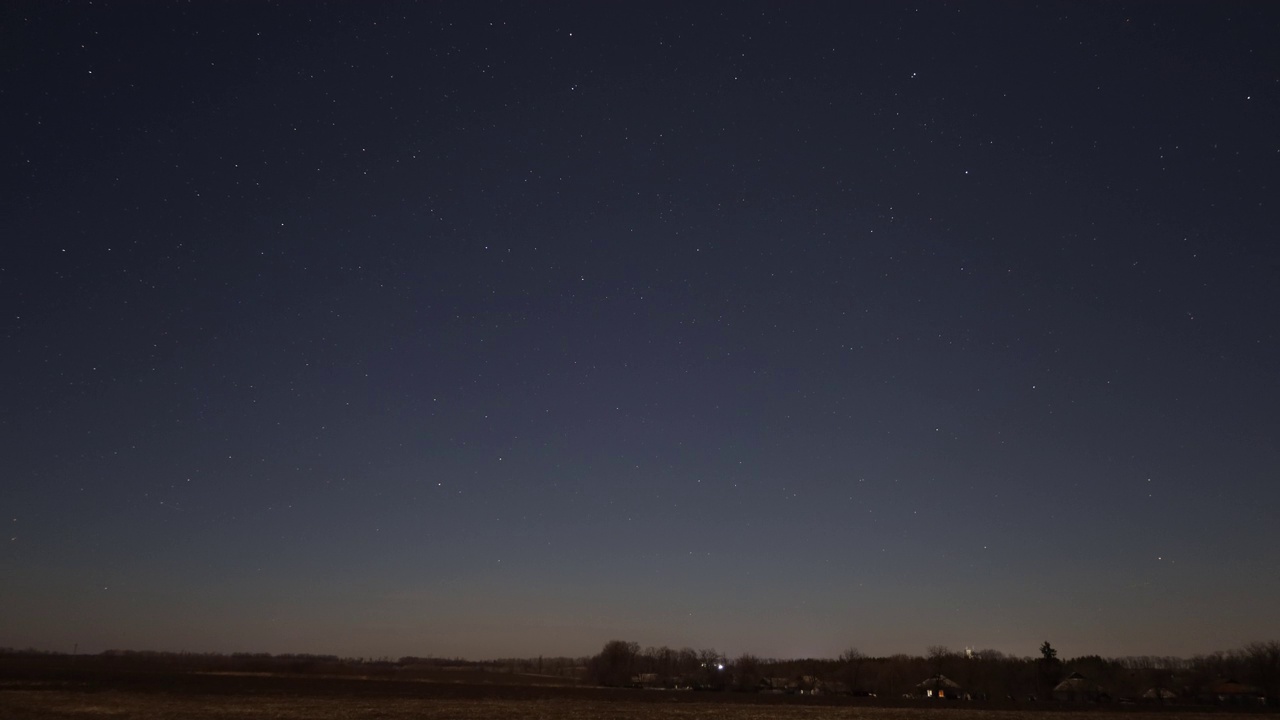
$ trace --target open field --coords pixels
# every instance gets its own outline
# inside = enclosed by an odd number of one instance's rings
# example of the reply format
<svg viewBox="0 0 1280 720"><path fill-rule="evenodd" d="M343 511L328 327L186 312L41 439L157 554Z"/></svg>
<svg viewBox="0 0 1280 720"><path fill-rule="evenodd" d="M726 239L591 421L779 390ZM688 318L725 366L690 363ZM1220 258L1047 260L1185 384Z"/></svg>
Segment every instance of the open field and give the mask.
<svg viewBox="0 0 1280 720"><path fill-rule="evenodd" d="M216 718L258 718L280 720L377 718L383 720L655 720L659 718L725 720L915 720L929 714L943 720L1050 720L1063 717L1081 717L1075 712L1027 710L982 710L952 706L933 708L726 702L655 702L646 698L593 700L577 697L550 697L519 699L329 696L176 695L113 691L89 693L25 690L0 692L0 718L35 720L106 718L131 718L139 720L212 720ZM1088 714L1097 720L1136 720L1167 713L1094 711ZM1224 713L1178 713L1179 719L1224 718Z"/></svg>
<svg viewBox="0 0 1280 720"><path fill-rule="evenodd" d="M943 720L1049 720L1087 716L1092 720L1135 720L1169 715L1173 709L1080 707L1072 709L1050 706L993 708L961 703L889 703L839 698L804 698L713 693L643 691L505 683L430 682L225 673L66 673L44 679L7 672L0 682L0 718L18 720L117 718L144 720L211 720L218 718L293 720L311 719L452 720L656 720L660 718L734 720L915 720L927 715ZM1189 710L1176 712L1178 720L1224 720L1230 713Z"/></svg>
<svg viewBox="0 0 1280 720"><path fill-rule="evenodd" d="M944 720L1047 720L1067 716L1080 717L1079 713L1024 710L980 710L958 707L923 708L698 702L654 702L641 699L632 700L567 698L489 699L312 696L308 697L225 695L166 695L113 691L91 693L25 690L0 692L0 718L36 720L107 718L130 718L140 720L212 720L216 718L258 718L280 720L377 718L383 720L655 720L659 718L725 720L915 720L929 714ZM1134 720L1166 713L1101 711L1089 714L1098 720ZM1178 718L1224 718L1222 713L1179 713Z"/></svg>

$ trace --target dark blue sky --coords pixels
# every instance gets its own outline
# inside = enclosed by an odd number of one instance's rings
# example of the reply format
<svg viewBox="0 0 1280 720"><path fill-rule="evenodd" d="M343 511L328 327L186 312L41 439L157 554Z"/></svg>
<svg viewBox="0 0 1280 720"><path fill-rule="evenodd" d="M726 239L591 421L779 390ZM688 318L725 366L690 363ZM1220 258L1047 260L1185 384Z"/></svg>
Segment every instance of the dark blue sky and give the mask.
<svg viewBox="0 0 1280 720"><path fill-rule="evenodd" d="M1030 654L1047 638L1065 655L1195 654L1278 636L1280 368L1280 54L1277 10L1261 3L235 3L18 3L0 11L1 236L0 507L7 530L0 556L0 645L88 651L110 648L488 657L592 653L610 638L774 656L916 653L936 644Z"/></svg>

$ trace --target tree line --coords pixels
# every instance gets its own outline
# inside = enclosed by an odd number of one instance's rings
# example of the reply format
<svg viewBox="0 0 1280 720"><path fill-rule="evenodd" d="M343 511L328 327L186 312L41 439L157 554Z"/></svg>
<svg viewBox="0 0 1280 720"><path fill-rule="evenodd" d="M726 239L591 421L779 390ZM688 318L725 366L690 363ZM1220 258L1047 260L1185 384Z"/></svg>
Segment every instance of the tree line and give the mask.
<svg viewBox="0 0 1280 720"><path fill-rule="evenodd" d="M331 654L243 652L226 653L206 652L179 652L111 649L98 653L64 653L33 649L0 648L0 675L15 662L27 668L65 668L72 666L87 669L126 671L273 673L280 674L367 677L438 680L445 674L453 681L482 681L499 676L509 683L539 675L550 681L576 684L583 681L586 658L551 657L469 660L462 658L425 656L382 657L342 657Z"/></svg>
<svg viewBox="0 0 1280 720"><path fill-rule="evenodd" d="M731 659L712 649L654 647L642 648L636 643L613 639L585 663L587 680L605 686L657 687L752 692L820 693L893 698L927 695L928 679L942 676L954 690L947 696L1020 702L1082 699L1095 701L1279 703L1280 699L1280 641L1256 642L1235 650L1198 655L1191 658L1144 656L1109 658L1091 655L1062 660L1047 641L1040 647L1039 657L1009 655L996 650L958 651L942 646L930 646L924 654L871 657L851 647L835 659L765 659L747 653ZM1064 680L1080 677L1065 690L1059 689ZM1233 697L1224 697L1227 684Z"/></svg>
<svg viewBox="0 0 1280 720"><path fill-rule="evenodd" d="M1017 702L1086 699L1096 701L1175 703L1223 702L1223 687L1230 684L1235 702L1257 704L1260 697L1269 705L1280 707L1280 641L1254 642L1234 650L1197 655L1192 657L1138 656L1111 658L1089 655L1062 660L1047 641L1039 647L1039 657L1010 655L994 650L960 651L933 645L920 655L869 656L851 647L836 658L802 659L773 659L744 654L731 658L713 649L646 647L629 641L611 640L595 656L516 658L472 661L460 658L414 657L339 657L334 655L247 653L187 653L111 650L96 654L73 654L0 648L2 667L64 666L70 661L80 666L122 670L237 671L421 679L438 679L445 673L459 681L537 682L747 692L835 694L889 699L921 695L929 678L945 677L950 684L934 683L948 697ZM1069 698L1054 690L1075 674L1081 678Z"/></svg>

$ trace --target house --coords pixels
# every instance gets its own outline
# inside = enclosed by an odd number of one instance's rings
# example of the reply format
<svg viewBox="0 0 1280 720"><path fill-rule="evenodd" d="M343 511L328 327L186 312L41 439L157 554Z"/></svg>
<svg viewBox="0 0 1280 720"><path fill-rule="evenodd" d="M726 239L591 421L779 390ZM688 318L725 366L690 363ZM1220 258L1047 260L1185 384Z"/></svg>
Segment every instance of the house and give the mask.
<svg viewBox="0 0 1280 720"><path fill-rule="evenodd" d="M958 684L944 675L938 674L923 681L916 686L916 695L932 698L945 698L954 699L962 696L961 689Z"/></svg>
<svg viewBox="0 0 1280 720"><path fill-rule="evenodd" d="M814 695L823 694L822 683L816 676L808 675L802 675L797 680L795 684L796 692L803 695Z"/></svg>
<svg viewBox="0 0 1280 720"><path fill-rule="evenodd" d="M1053 698L1060 702L1097 702L1103 695L1099 687L1077 672L1074 672L1053 688Z"/></svg>
<svg viewBox="0 0 1280 720"><path fill-rule="evenodd" d="M662 678L656 673L641 673L631 677L630 683L632 687L643 688L655 688L663 686Z"/></svg>
<svg viewBox="0 0 1280 720"><path fill-rule="evenodd" d="M1244 684L1232 679L1228 679L1213 686L1208 690L1211 701L1219 704L1236 705L1260 705L1265 704L1265 698L1261 690L1257 687Z"/></svg>
<svg viewBox="0 0 1280 720"><path fill-rule="evenodd" d="M789 694L794 693L797 689L797 685L793 679L785 677L769 677L760 679L759 686L759 692L773 694Z"/></svg>
<svg viewBox="0 0 1280 720"><path fill-rule="evenodd" d="M1178 696L1174 691L1167 688L1162 688L1152 687L1143 693L1142 698L1144 701L1169 702L1176 700Z"/></svg>
<svg viewBox="0 0 1280 720"><path fill-rule="evenodd" d="M853 693L848 683L841 681L823 681L818 688L823 694L842 695L852 695Z"/></svg>

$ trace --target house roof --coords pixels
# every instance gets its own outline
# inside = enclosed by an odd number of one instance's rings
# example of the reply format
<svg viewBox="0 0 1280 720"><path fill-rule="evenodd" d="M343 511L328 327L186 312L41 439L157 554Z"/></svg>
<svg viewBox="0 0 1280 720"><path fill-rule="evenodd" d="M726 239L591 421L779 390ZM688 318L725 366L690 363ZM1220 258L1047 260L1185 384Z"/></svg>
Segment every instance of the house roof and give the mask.
<svg viewBox="0 0 1280 720"><path fill-rule="evenodd" d="M944 675L939 674L931 677L923 681L917 685L918 688L927 689L959 689L960 687L957 683L948 678Z"/></svg>
<svg viewBox="0 0 1280 720"><path fill-rule="evenodd" d="M1081 674L1074 672L1053 688L1055 692L1088 692L1096 690L1096 686Z"/></svg>

